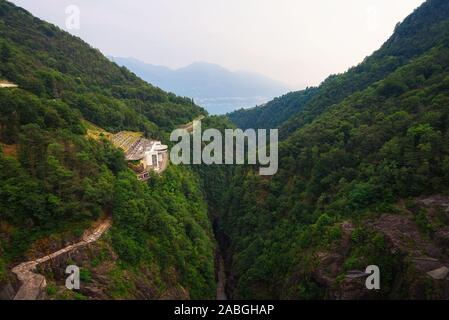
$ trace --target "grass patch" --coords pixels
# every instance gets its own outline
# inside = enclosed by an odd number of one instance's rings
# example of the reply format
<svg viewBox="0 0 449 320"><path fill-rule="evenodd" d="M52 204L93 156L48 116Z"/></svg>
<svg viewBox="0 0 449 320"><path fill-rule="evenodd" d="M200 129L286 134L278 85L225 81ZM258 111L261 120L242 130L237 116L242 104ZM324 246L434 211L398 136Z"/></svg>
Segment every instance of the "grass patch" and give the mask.
<svg viewBox="0 0 449 320"><path fill-rule="evenodd" d="M81 268L80 271L80 280L87 283L91 282L92 278L90 270L86 268Z"/></svg>

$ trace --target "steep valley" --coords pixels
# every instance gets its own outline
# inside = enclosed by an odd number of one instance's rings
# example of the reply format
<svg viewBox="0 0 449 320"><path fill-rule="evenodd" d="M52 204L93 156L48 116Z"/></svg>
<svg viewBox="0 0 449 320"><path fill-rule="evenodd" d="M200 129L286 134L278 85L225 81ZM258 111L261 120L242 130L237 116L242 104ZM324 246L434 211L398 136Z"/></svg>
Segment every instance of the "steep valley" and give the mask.
<svg viewBox="0 0 449 320"><path fill-rule="evenodd" d="M449 2L445 0L428 0L400 24L381 48L357 66L342 74L331 76L318 87L287 94L257 108L237 111L226 116L211 116L191 100L162 91L115 64L80 39L71 35L4 0L0 0L0 83L7 84L0 87L0 299L14 299L27 278L36 280L38 289L31 296L48 299L220 299L352 300L367 299L449 299L449 104ZM280 128L279 169L274 176L260 176L258 165L169 165L163 173L151 172L145 182L138 180L122 150L107 138L121 132L161 141L171 147L170 134L176 128L192 129L194 119L200 119L204 129L251 128ZM378 266L381 275L380 290L367 290L364 280L367 266ZM81 289L72 291L65 287L67 265L80 267Z"/></svg>
<svg viewBox="0 0 449 320"><path fill-rule="evenodd" d="M449 2L440 0L429 0L398 25L394 33L379 50L355 67L342 74L331 76L318 87L282 96L263 106L230 114L229 118L240 128L280 128L279 172L271 178L261 177L253 166L238 168L228 176L220 172L206 178L216 184L221 180L221 192L208 185L214 209L220 214L221 228L230 241L227 252L228 294L235 299L447 299L447 245L444 239L448 225L447 210L444 205L448 192L447 162L449 146L447 135L449 55ZM379 266L382 277L382 290L367 291L362 280L347 275L364 272L369 265ZM440 205L426 207L432 199L439 199Z"/></svg>

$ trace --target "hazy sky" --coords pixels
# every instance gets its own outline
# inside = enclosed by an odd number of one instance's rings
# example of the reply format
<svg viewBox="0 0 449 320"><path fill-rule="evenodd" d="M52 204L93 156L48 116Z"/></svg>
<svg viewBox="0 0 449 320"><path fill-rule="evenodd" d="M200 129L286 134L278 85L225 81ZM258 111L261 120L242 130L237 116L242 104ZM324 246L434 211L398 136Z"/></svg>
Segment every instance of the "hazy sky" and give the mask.
<svg viewBox="0 0 449 320"><path fill-rule="evenodd" d="M23 7L39 17L66 29L66 6L75 5L80 8L80 30L69 30L105 53L116 56L133 57L154 64L164 65L176 68L198 61L205 61L219 64L231 70L246 70L264 74L299 88L309 85L317 85L330 74L343 72L349 67L357 64L379 47L392 33L397 22L401 21L425 0L11 0L16 4Z"/></svg>

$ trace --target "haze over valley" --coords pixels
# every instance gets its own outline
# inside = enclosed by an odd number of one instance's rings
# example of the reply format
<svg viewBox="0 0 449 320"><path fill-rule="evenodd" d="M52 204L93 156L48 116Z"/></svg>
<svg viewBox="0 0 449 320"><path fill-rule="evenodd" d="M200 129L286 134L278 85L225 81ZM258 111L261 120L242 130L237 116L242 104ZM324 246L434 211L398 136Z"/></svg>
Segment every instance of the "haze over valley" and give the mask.
<svg viewBox="0 0 449 320"><path fill-rule="evenodd" d="M276 97L284 94L291 90L288 85L261 75L253 73L241 71L233 72L215 64L203 62L194 63L182 68L176 69L148 64L133 58L128 58L110 57L110 59L119 65L124 66L146 81L166 91L174 93L178 95L193 98L196 103L203 107L211 114L224 114L238 109L252 107L265 103Z"/></svg>

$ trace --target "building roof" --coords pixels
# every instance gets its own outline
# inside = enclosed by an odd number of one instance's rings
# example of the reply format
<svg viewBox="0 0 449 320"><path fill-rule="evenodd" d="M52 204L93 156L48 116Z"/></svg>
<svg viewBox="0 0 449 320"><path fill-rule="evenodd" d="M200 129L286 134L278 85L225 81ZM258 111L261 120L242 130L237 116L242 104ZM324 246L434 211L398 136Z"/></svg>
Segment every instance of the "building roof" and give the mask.
<svg viewBox="0 0 449 320"><path fill-rule="evenodd" d="M150 140L143 138L141 138L132 146L130 148L126 154L125 153L126 160L130 161L139 160L143 159L145 155L146 151L147 151L152 149L155 142L155 141Z"/></svg>
<svg viewBox="0 0 449 320"><path fill-rule="evenodd" d="M145 152L164 152L168 150L168 146L162 145L160 141L152 140L144 138L140 133L122 131L112 136L111 140L113 144L117 147L122 149L125 153L125 157L127 161L133 161L142 160L145 156Z"/></svg>

